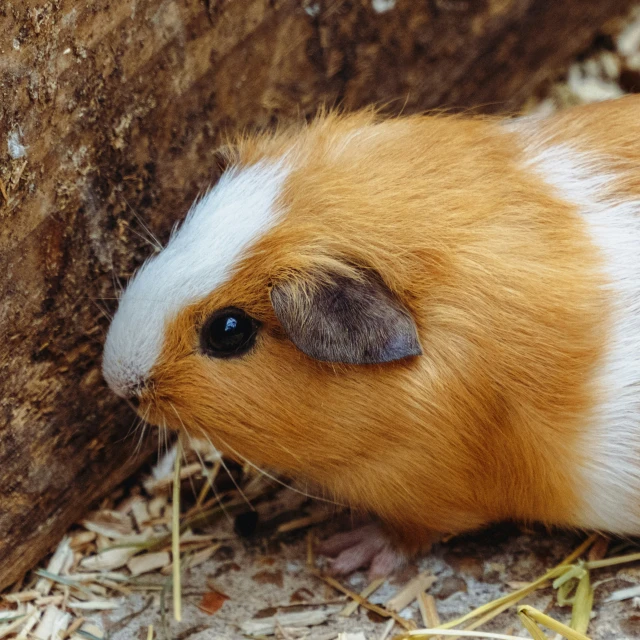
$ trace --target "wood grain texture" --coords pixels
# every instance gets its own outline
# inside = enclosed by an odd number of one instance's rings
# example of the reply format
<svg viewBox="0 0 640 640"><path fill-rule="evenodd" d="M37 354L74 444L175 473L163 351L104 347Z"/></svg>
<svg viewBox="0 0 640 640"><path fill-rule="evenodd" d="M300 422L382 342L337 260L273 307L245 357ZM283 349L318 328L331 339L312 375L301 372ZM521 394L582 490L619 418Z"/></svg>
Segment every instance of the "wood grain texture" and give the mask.
<svg viewBox="0 0 640 640"><path fill-rule="evenodd" d="M0 3L0 331L0 587L7 585L43 556L90 503L130 473L141 460L132 456L135 440L125 437L134 416L106 390L99 371L101 344L107 321L97 306L114 307L114 277L126 278L147 252L138 215L163 239L194 197L216 179L215 149L224 131L310 116L320 103L340 104L349 110L370 103L384 103L392 113L440 107L515 110L544 78L558 69L588 43L602 23L633 4L626 0L441 0L378 2L389 10L377 13L368 0L14 0Z"/></svg>

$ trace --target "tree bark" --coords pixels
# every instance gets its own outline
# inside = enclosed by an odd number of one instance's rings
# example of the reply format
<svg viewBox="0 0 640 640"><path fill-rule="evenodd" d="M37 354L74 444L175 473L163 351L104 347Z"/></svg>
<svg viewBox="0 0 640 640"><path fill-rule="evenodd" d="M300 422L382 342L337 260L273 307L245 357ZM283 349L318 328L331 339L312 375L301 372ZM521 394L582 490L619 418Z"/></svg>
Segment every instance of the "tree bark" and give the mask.
<svg viewBox="0 0 640 640"><path fill-rule="evenodd" d="M309 116L322 103L352 109L370 103L384 104L389 112L411 112L436 107L512 110L518 107L544 78L561 67L591 39L603 22L632 5L625 0L316 0L6 0L0 4L0 482L0 588L34 565L93 501L128 475L144 456L134 457L135 440L125 437L134 415L105 389L99 370L102 338L108 321L99 308L114 309L115 279L125 279L148 251L142 219L162 238L198 193L215 179L214 151L223 131Z"/></svg>

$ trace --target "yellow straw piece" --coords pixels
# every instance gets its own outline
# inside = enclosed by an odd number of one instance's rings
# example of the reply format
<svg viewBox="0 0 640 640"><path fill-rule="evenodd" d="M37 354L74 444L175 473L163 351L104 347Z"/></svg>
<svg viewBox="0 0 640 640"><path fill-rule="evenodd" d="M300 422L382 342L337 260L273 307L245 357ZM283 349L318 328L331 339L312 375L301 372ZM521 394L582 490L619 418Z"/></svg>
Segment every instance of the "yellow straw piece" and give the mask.
<svg viewBox="0 0 640 640"><path fill-rule="evenodd" d="M433 638L439 636L473 638L478 638L496 640L524 640L520 637L497 633L461 630L443 630L440 628L434 628L432 629L420 629L404 633L397 637L402 639L411 638Z"/></svg>
<svg viewBox="0 0 640 640"><path fill-rule="evenodd" d="M562 635L568 640L591 640L588 636L561 623L531 606L527 605L521 605L518 609L518 614L529 631L529 626L525 624L525 619L543 625L552 630ZM540 637L545 638L545 636Z"/></svg>
<svg viewBox="0 0 640 640"><path fill-rule="evenodd" d="M640 552L626 555L594 561L589 561L584 563L584 567L589 570L603 568L636 561L640 560Z"/></svg>
<svg viewBox="0 0 640 640"><path fill-rule="evenodd" d="M470 620L482 616L482 624L486 623L511 606L516 604L525 597L543 586L548 582L565 574L571 567L571 563L582 555L598 540L598 534L592 534L558 565L536 580L512 593L479 607L465 615L459 618L440 625L439 629L450 629ZM478 622L467 626L469 630L481 625Z"/></svg>
<svg viewBox="0 0 640 640"><path fill-rule="evenodd" d="M523 625L528 632L534 640L549 640L548 636L540 629L533 619L524 613L518 611L518 614Z"/></svg>
<svg viewBox="0 0 640 640"><path fill-rule="evenodd" d="M571 624L571 628L581 633L586 633L591 619L591 613L593 605L593 599L594 595L590 580L589 572L585 571L577 586L572 612Z"/></svg>

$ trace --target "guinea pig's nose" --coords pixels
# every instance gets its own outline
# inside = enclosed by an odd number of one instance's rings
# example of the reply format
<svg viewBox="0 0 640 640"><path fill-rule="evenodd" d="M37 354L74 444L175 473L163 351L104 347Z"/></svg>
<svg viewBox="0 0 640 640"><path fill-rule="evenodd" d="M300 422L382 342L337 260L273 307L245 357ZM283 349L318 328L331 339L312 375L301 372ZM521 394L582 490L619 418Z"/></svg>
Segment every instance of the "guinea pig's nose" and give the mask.
<svg viewBox="0 0 640 640"><path fill-rule="evenodd" d="M128 399L129 402L132 407L136 410L138 410L141 402L140 397L138 394L132 394Z"/></svg>

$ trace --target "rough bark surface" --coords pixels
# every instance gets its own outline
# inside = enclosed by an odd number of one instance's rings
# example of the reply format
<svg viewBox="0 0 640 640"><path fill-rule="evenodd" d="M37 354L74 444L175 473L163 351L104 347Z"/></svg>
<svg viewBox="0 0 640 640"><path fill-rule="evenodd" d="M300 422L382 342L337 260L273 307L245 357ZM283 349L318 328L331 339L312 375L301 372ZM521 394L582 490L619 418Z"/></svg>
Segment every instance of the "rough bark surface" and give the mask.
<svg viewBox="0 0 640 640"><path fill-rule="evenodd" d="M390 112L480 106L486 111L517 108L541 80L567 62L607 19L624 11L632 2L624 0L372 0L3 0L0 4L0 382L0 588L8 584L42 557L89 504L128 474L138 462L132 456L134 441L124 438L134 416L104 388L99 369L101 343L107 322L97 307L113 308L114 275L125 279L145 252L141 219L163 238L197 193L215 179L214 153L221 131L307 116L321 103L338 104L350 109L370 103L386 103Z"/></svg>

